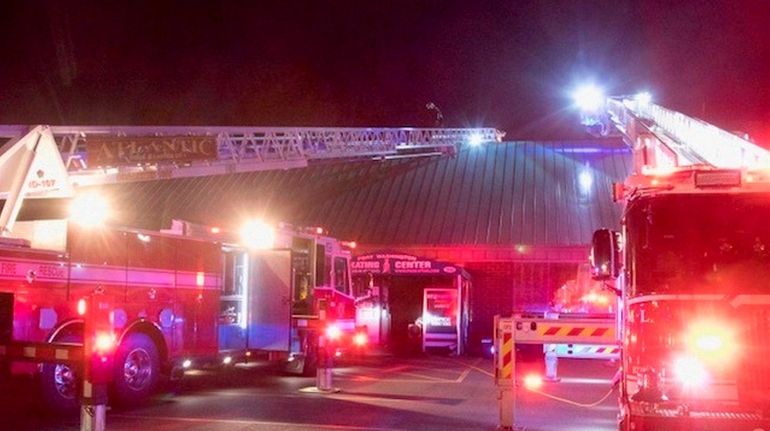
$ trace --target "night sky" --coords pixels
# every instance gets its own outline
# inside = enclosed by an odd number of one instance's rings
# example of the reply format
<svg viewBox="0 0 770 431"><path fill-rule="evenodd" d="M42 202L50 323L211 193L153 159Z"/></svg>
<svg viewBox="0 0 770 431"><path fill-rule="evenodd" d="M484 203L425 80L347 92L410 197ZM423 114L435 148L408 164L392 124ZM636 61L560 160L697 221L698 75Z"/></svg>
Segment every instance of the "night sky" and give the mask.
<svg viewBox="0 0 770 431"><path fill-rule="evenodd" d="M220 2L3 2L0 6L0 123L364 126L432 126L434 119L424 105L432 101L442 109L446 126L492 126L508 131L508 138L569 138L583 135L570 108L569 92L577 83L591 79L616 95L649 88L660 103L730 128L752 132L762 144L770 145L770 1L535 1L338 1Z"/></svg>

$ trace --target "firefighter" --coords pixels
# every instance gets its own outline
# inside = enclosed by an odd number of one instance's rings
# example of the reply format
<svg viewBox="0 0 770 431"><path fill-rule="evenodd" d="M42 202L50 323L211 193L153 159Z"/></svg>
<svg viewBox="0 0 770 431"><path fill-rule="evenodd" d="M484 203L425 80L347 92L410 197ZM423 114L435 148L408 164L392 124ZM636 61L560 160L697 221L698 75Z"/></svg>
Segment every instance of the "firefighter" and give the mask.
<svg viewBox="0 0 770 431"><path fill-rule="evenodd" d="M408 354L418 354L422 349L422 341L423 321L421 315L413 323L409 324L407 329L408 335L409 344L407 350Z"/></svg>

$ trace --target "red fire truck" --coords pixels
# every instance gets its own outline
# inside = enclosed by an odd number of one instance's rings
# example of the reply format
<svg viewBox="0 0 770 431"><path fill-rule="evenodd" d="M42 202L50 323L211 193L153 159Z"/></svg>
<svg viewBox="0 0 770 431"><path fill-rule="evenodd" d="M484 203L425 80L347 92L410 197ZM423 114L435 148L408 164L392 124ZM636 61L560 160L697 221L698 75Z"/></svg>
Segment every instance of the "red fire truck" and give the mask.
<svg viewBox="0 0 770 431"><path fill-rule="evenodd" d="M742 138L705 123L651 103L648 97L608 99L605 119L621 131L633 149L633 172L624 183L614 186L615 199L624 203L621 233L602 228L594 234L592 256L594 277L614 283L608 287L621 295L620 318L622 329L622 367L619 375L620 395L619 430L699 429L742 430L766 429L770 421L770 346L766 338L770 329L770 297L765 281L770 274L770 170L770 153ZM597 121L592 126L607 127Z"/></svg>
<svg viewBox="0 0 770 431"><path fill-rule="evenodd" d="M56 251L30 248L28 240L0 239L0 290L6 323L12 323L11 338L16 341L82 343L82 301L97 289L114 300L113 318L116 350L113 383L113 400L124 403L135 402L148 396L162 377L175 375L184 368L240 362L263 356L273 359L288 359L294 370L308 372L314 368L318 331L326 331L330 338L342 338L354 331L355 307L350 285L349 252L336 240L327 236L284 230L278 231L275 246L268 249L252 249L206 235L198 235L178 221L175 228L162 233L100 226L85 226L66 221L66 247ZM66 363L46 363L41 366L41 383L47 402L59 408L75 407L78 399L75 368ZM35 372L37 367L14 363L13 372Z"/></svg>

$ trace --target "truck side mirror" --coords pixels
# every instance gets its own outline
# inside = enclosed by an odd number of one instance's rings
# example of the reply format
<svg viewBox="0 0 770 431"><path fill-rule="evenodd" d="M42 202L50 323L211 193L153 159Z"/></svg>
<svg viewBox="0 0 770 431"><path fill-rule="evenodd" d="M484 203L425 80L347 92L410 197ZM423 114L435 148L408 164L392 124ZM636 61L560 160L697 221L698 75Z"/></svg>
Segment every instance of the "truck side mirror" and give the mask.
<svg viewBox="0 0 770 431"><path fill-rule="evenodd" d="M590 258L592 278L596 280L609 280L618 277L622 264L620 261L620 237L618 233L609 229L599 229L593 234Z"/></svg>

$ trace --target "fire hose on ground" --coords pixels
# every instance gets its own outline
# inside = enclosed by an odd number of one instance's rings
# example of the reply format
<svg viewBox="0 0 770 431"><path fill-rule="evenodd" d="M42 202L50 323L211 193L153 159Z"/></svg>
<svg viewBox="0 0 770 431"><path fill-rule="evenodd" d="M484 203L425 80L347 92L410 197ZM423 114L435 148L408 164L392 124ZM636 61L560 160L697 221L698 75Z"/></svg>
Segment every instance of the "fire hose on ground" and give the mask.
<svg viewBox="0 0 770 431"><path fill-rule="evenodd" d="M560 402L577 407L584 408L591 408L596 407L600 405L604 402L615 392L615 388L613 387L603 396L598 400L594 402L590 403L582 403L574 401L544 392L534 388L526 388L531 392L535 393L549 399Z"/></svg>

